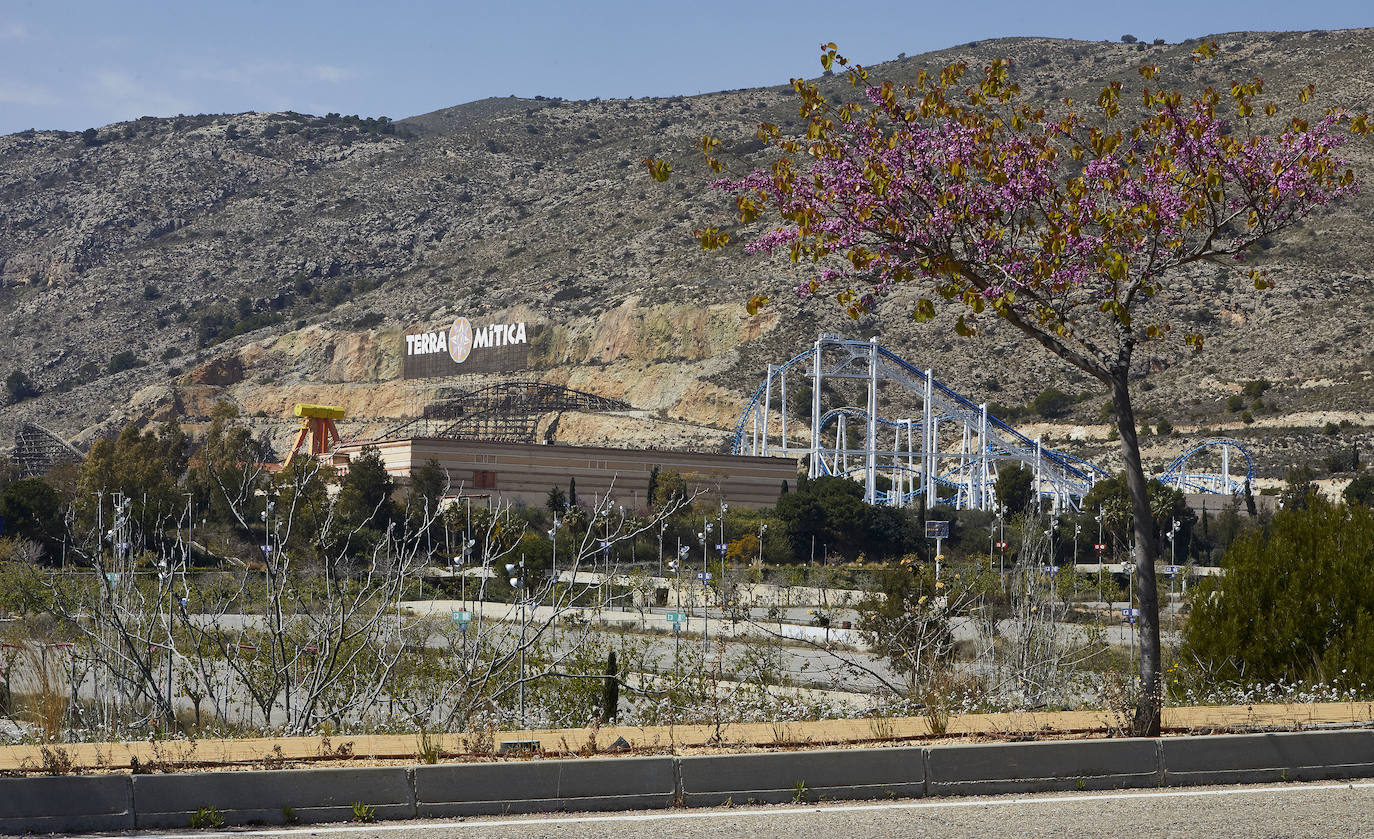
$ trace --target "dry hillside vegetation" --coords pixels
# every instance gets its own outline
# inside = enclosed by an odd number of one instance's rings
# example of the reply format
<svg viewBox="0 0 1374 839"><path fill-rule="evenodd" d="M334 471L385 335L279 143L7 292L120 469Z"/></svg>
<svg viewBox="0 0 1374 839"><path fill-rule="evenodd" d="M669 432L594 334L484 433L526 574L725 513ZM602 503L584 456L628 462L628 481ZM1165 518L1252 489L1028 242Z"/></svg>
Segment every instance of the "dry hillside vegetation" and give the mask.
<svg viewBox="0 0 1374 839"><path fill-rule="evenodd" d="M0 137L0 322L7 346L0 375L22 369L45 393L0 410L0 440L24 417L84 440L134 419L203 414L222 397L274 419L297 400L345 404L355 416L390 417L412 414L454 380L406 386L396 380L401 331L454 317L513 314L555 326L534 376L631 401L651 423L565 422L569 436L649 445L718 446L767 362L790 358L822 329L881 340L976 399L1023 407L1048 383L1081 398L1050 432L1056 440L1087 436L1080 453L1107 461L1112 446L1081 427L1102 423L1097 387L1003 328L974 340L957 339L944 322L918 327L905 316L900 295L869 322L851 323L825 307L804 308L786 293L803 276L783 261L699 250L692 229L732 222L726 203L707 189L692 147L707 132L723 138L738 169L767 162L752 132L761 120L801 128L788 85L664 99L567 101L538 97L483 100L396 122L274 113L145 118L80 133L33 131ZM1272 474L1339 448L1362 444L1374 379L1371 189L1292 233L1259 257L1277 289L1256 295L1233 266L1199 266L1158 301L1176 322L1202 326L1210 341L1197 357L1165 344L1144 352L1139 407L1147 420L1205 436L1221 425L1255 440ZM975 43L878 65L876 75L903 80L958 59L977 66L1004 55L1031 100L1088 99L1111 77L1133 82L1142 62L1161 65L1164 84L1190 89L1260 75L1267 96L1288 103L1311 81L1321 103L1360 107L1374 100L1374 30L1219 34L1221 56L1197 68L1188 57L1192 44L1152 45L1018 38ZM1225 400L1260 377L1272 382L1246 426ZM666 156L687 176L656 185L637 161ZM742 302L761 289L781 302L751 319ZM1371 150L1367 143L1348 152L1362 178L1374 178ZM1147 448L1147 457L1164 461L1182 445L1173 439ZM1354 425L1331 436L1311 432L1342 418ZM845 81L834 77L834 95L849 95Z"/></svg>

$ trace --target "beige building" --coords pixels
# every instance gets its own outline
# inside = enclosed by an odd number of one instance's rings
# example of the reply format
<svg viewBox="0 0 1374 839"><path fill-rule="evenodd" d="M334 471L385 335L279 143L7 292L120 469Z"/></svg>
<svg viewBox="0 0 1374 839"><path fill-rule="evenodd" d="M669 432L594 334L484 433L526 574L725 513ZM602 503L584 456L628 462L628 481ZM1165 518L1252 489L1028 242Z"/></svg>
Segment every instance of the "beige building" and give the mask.
<svg viewBox="0 0 1374 839"><path fill-rule="evenodd" d="M434 458L447 472L453 493L480 494L498 501L543 505L552 486L567 491L570 478L575 479L577 492L584 502L611 494L616 503L635 509L646 505L650 475L655 466L662 472L673 471L682 475L690 491L700 491L713 499L754 508L775 505L784 481L795 488L799 464L796 459L669 451L621 449L431 438L405 438L367 443L377 447L389 473L401 483L406 483L411 472ZM358 454L364 444L348 444L336 451L336 465Z"/></svg>

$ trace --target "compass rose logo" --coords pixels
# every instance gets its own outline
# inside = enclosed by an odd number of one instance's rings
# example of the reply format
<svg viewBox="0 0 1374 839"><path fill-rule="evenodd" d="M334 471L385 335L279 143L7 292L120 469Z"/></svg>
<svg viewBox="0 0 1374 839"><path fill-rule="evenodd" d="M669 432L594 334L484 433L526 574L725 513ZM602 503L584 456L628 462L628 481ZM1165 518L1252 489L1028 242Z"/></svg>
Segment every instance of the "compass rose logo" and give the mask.
<svg viewBox="0 0 1374 839"><path fill-rule="evenodd" d="M449 331L448 349L453 362L460 364L464 362L471 352L473 341L473 329L468 319L460 317L455 319Z"/></svg>

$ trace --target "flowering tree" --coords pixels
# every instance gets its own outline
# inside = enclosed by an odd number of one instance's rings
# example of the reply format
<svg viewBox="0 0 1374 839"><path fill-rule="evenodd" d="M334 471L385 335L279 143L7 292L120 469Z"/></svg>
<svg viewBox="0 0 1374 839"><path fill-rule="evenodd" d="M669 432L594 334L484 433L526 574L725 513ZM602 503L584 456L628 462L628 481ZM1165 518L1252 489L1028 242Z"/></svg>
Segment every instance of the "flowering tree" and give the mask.
<svg viewBox="0 0 1374 839"><path fill-rule="evenodd" d="M1281 120L1277 104L1256 104L1264 85L1258 78L1232 85L1228 96L1210 88L1193 97L1151 86L1159 68L1140 67L1145 82L1141 106L1123 105L1124 85L1114 80L1103 89L1095 107L1084 108L1067 99L1052 112L1021 101L1006 61L994 61L975 84L963 87L964 63L948 66L936 77L922 72L913 84L878 83L826 44L821 61L827 71L839 63L864 96L858 103L835 104L812 82L793 80L807 124L804 138L786 137L776 125L762 125L756 135L777 154L769 168L715 181L713 187L734 196L740 224L748 225L770 210L779 222L747 243L748 252L787 253L793 261L817 266L797 290L804 297L826 293L857 319L897 285L916 285L923 293L912 312L917 323L933 320L938 299L959 310L954 329L962 336L976 335L989 318L1005 320L1060 358L1100 380L1112 393L1134 520L1142 656L1135 728L1142 735L1158 734L1160 717L1159 625L1154 566L1157 550L1128 383L1133 351L1142 340L1163 340L1171 330L1162 312L1147 305L1181 266L1205 260L1241 259L1252 246L1356 188L1355 176L1336 156L1347 132L1369 134L1366 118L1331 109L1311 123L1298 115ZM723 172L719 140L705 136L699 145L712 171ZM710 227L695 234L707 250L727 245L730 233ZM666 161L645 160L653 178L666 181L672 169ZM1249 272L1256 290L1273 284L1257 271ZM1202 44L1193 59L1210 58L1216 45ZM1203 335L1186 334L1185 345L1200 349ZM758 295L749 302L751 313L769 301ZM1298 98L1310 102L1310 86Z"/></svg>

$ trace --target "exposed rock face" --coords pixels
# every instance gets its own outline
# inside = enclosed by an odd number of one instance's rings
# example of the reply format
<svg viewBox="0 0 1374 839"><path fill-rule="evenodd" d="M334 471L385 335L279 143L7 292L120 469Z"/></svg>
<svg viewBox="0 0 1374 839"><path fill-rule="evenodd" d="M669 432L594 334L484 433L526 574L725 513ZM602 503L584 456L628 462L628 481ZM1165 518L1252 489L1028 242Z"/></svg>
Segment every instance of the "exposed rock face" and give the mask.
<svg viewBox="0 0 1374 839"><path fill-rule="evenodd" d="M737 306L665 304L645 307L634 297L599 318L577 317L553 326L532 367L511 373L627 401L638 410L637 416L599 419L589 415L559 422L553 440L600 444L617 439L622 445L693 446L704 443L714 451L741 412L739 394L703 380L731 367L740 345L756 338L778 322L775 315L746 316ZM219 356L178 379L176 391L190 416L206 416L216 400L233 400L248 414L284 418L296 401L342 404L352 417L391 418L418 416L425 404L442 398L443 392L506 378L498 375L410 380L399 379L403 331L337 332L315 326L242 346L232 355ZM538 316L528 311L496 312L496 321ZM170 402L174 389L162 386L144 390ZM149 398L134 400L147 413Z"/></svg>
<svg viewBox="0 0 1374 839"><path fill-rule="evenodd" d="M1021 406L1047 384L1089 395L1068 419L1077 426L1099 423L1100 389L1002 326L973 342L954 338L945 317L919 328L906 317L910 296L899 293L868 322L853 324L823 303L801 305L789 292L811 269L730 250L703 253L691 235L694 227L731 225L730 207L706 188L690 148L703 133L722 137L739 169L768 162L752 133L761 120L800 129L790 89L783 86L682 97L623 101L483 100L395 124L278 113L145 119L101 128L90 141L75 133L31 131L0 138L0 375L23 369L46 394L0 411L0 440L25 416L82 441L128 421L173 415L204 417L218 398L236 401L248 413L284 419L294 401L341 404L376 427L418 412L443 391L482 380L400 380L402 334L464 316L529 320L549 327L528 376L625 400L643 412L643 421L567 417L546 423L558 439L646 445L720 445L767 365L791 358L824 330L879 339L976 399ZM1139 360L1154 389L1138 391L1143 418L1168 418L1178 427L1226 418L1220 404L1244 382L1263 377L1275 382L1265 408L1357 410L1374 395L1370 216L1374 203L1368 191L1295 231L1258 259L1278 288L1256 296L1230 266L1198 266L1156 299L1165 321L1209 332L1207 348L1194 357L1171 345L1142 347ZM1131 82L1140 63L1159 64L1165 85L1229 87L1230 79L1263 75L1267 94L1284 104L1311 81L1323 103L1362 108L1374 99L1374 31L1222 35L1222 58L1195 68L1188 45L1147 46L1025 38L983 42L876 66L875 75L903 79L961 58L976 66L1007 55L1027 96L1041 102L1091 99L1109 77ZM665 186L650 181L638 161L644 156L671 158L685 175ZM745 315L743 301L759 290L779 301L757 317ZM1369 143L1349 151L1362 176L1374 177ZM109 362L120 352L132 353L134 368ZM848 97L847 83L837 77L823 82Z"/></svg>
<svg viewBox="0 0 1374 839"><path fill-rule="evenodd" d="M240 357L236 355L217 357L191 371L187 376L189 383L196 385L209 385L222 387L235 384L243 380L244 374L244 366Z"/></svg>

